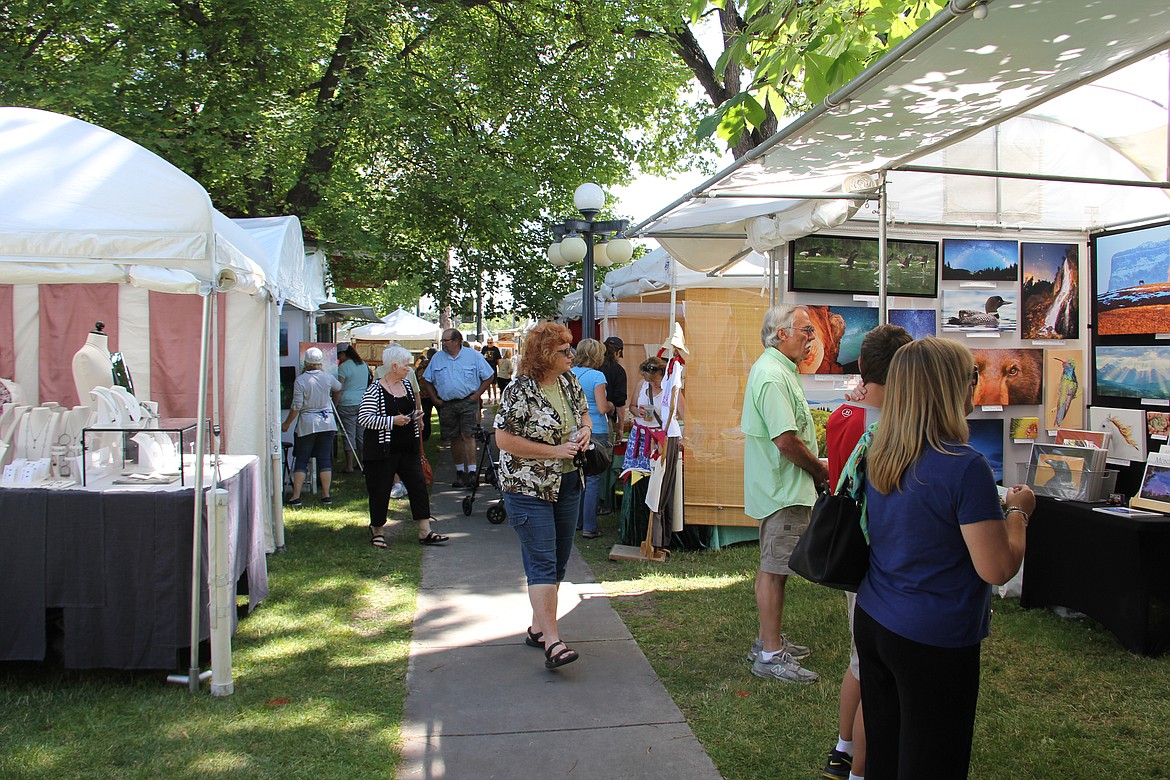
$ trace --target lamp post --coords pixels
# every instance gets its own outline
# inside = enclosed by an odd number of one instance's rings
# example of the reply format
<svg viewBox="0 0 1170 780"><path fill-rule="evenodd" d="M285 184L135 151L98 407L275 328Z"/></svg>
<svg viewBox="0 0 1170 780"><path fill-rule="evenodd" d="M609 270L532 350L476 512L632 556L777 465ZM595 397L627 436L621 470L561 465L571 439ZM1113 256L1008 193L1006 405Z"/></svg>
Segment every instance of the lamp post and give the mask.
<svg viewBox="0 0 1170 780"><path fill-rule="evenodd" d="M602 267L627 262L632 255L632 244L620 234L629 227L628 220L594 221L605 203L605 194L597 184L585 183L574 191L574 204L583 216L584 220L568 219L551 227L557 240L548 248L549 261L560 268L572 263L583 261L582 298L582 338L594 338L594 265ZM615 238L609 240L609 234L618 234ZM601 241L595 244L594 237L600 237Z"/></svg>

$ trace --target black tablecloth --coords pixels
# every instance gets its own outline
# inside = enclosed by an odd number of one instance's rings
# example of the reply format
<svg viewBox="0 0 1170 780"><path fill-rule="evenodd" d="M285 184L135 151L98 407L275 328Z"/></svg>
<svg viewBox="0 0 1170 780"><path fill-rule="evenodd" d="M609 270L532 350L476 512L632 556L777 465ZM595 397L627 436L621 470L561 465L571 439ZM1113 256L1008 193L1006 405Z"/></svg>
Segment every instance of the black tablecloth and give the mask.
<svg viewBox="0 0 1170 780"><path fill-rule="evenodd" d="M175 490L79 490L0 489L0 660L43 660L46 656L46 610L60 608L63 622L65 666L77 668L176 669L179 651L190 646L190 626L193 487ZM229 491L229 555L236 582L246 573L250 609L268 594L257 458L229 458L220 486ZM207 591L202 589L201 639L208 638ZM205 584L207 568L207 537L204 525L202 567Z"/></svg>
<svg viewBox="0 0 1170 780"><path fill-rule="evenodd" d="M1061 606L1085 613L1110 629L1128 650L1148 655L1158 655L1170 649L1170 518L1163 516L1143 518L1122 518L1093 511L1092 505L1040 497L1028 529L1021 604L1025 607Z"/></svg>

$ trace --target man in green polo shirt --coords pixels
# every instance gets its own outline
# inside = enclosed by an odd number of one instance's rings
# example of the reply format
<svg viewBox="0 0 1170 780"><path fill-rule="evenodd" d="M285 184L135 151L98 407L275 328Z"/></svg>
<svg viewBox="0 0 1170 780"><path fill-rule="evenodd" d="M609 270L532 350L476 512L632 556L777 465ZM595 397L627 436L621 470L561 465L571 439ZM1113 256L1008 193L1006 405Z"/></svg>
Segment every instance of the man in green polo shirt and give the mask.
<svg viewBox="0 0 1170 780"><path fill-rule="evenodd" d="M796 366L812 351L815 332L805 307L787 304L771 307L764 315L761 337L765 350L750 370L740 423L745 436L745 513L760 522L760 563L755 583L760 632L748 655L754 676L800 684L814 683L819 676L798 662L810 654L809 648L791 643L782 632L782 618L791 551L807 525L817 495L816 486L828 482L828 469L817 457L816 432Z"/></svg>

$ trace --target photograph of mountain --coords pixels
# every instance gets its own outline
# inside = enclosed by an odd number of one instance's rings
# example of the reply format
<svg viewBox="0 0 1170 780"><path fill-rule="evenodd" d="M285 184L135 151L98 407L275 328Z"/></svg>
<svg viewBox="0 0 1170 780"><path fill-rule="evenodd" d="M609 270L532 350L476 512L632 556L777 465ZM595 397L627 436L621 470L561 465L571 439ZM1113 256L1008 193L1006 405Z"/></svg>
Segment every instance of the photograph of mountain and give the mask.
<svg viewBox="0 0 1170 780"><path fill-rule="evenodd" d="M1095 350L1096 382L1096 396L1148 399L1170 399L1170 346L1097 346Z"/></svg>
<svg viewBox="0 0 1170 780"><path fill-rule="evenodd" d="M977 239L944 239L942 281L1016 281L1019 277L1019 246L1017 241Z"/></svg>
<svg viewBox="0 0 1170 780"><path fill-rule="evenodd" d="M1140 229L1096 236L1092 239L1095 269L1095 309L1099 335L1126 335L1170 332L1170 225L1164 224Z"/></svg>

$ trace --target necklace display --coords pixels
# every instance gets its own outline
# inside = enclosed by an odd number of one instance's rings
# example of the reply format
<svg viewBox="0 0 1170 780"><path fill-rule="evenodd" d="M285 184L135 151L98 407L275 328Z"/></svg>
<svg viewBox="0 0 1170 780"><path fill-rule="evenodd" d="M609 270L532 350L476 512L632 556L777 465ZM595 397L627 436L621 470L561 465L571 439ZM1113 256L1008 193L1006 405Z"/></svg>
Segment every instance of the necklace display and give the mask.
<svg viewBox="0 0 1170 780"><path fill-rule="evenodd" d="M49 456L53 439L52 435L56 426L57 414L55 410L49 409L45 410L33 409L24 418L24 429L21 436L24 447L24 457L29 460L39 460ZM36 412L41 412L46 418L44 422L38 425L34 421L34 417L39 416Z"/></svg>

